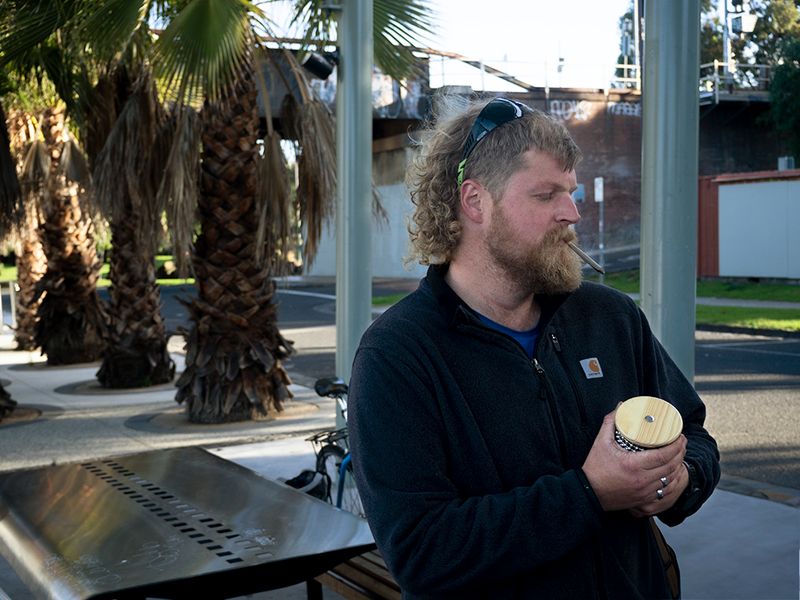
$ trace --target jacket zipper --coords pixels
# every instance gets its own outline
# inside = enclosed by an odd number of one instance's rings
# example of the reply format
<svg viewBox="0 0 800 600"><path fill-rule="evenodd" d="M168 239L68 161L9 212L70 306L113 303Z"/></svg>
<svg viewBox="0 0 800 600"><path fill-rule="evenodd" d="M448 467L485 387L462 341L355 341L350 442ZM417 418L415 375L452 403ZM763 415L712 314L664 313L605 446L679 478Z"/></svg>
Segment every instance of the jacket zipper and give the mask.
<svg viewBox="0 0 800 600"><path fill-rule="evenodd" d="M602 559L601 555L602 551L596 542L591 545L592 563L592 570L594 578L597 598L606 598L607 596L604 589L602 573ZM567 374L568 379L577 403L581 421L581 428L586 431L588 422L585 407L572 378ZM561 346L556 334L550 331L549 335L551 342L558 356L563 369L566 371Z"/></svg>
<svg viewBox="0 0 800 600"><path fill-rule="evenodd" d="M549 337L563 369L567 375L568 380L574 396L575 397L580 419L581 428L585 433L588 429L588 419L584 402L582 397L578 390L572 377L569 376L562 351L560 343L555 333L550 332Z"/></svg>
<svg viewBox="0 0 800 600"><path fill-rule="evenodd" d="M545 391L545 400L547 404L551 422L551 427L555 432L559 447L559 454L562 466L566 466L566 444L564 432L556 418L555 408L552 403L555 395L552 389L548 378L544 369L535 356L531 361L531 363L539 378L541 383L541 389Z"/></svg>
<svg viewBox="0 0 800 600"><path fill-rule="evenodd" d="M559 454L562 466L567 466L565 433L556 418L555 408L553 404L555 395L546 372L536 357L528 360L540 380L540 397L544 394L544 400L547 404L551 427L555 433L559 447ZM592 549L593 560L592 565L592 572L595 583L596 597L606 599L607 595L603 589L598 589L597 583L602 581L602 572L600 551L594 543ZM519 343L501 332L492 329L479 322L471 325L500 336L507 339L516 345L523 354L528 358L526 353ZM585 411L572 379L568 377L578 403L582 428L586 427L587 419ZM564 368L560 344L556 336L551 331L550 338L562 364L562 368Z"/></svg>
<svg viewBox="0 0 800 600"><path fill-rule="evenodd" d="M567 463L566 442L565 434L556 418L555 408L553 404L554 398L556 397L544 369L536 358L528 359L527 353L518 342L506 334L490 328L478 321L477 323L473 321L472 326L475 326L482 331L487 331L504 339L506 339L517 347L534 368L540 380L540 394L544 391L544 398L547 405L552 429L555 433L559 447L559 455L562 466L566 468Z"/></svg>

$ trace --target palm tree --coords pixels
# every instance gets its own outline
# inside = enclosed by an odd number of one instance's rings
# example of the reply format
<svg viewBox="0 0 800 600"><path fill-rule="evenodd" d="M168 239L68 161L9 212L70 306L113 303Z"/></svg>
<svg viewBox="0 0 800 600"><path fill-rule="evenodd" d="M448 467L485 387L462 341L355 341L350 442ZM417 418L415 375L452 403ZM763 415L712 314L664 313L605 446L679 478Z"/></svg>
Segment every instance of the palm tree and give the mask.
<svg viewBox="0 0 800 600"><path fill-rule="evenodd" d="M4 236L6 231L13 224L14 216L20 213L21 190L17 179L15 166L11 155L9 134L6 125L5 110L0 102L0 235ZM16 407L16 403L0 383L0 420Z"/></svg>
<svg viewBox="0 0 800 600"><path fill-rule="evenodd" d="M110 0L53 0L59 9L57 17L79 24L72 30L93 38L92 49L113 48L121 55L135 34L147 26L149 12L155 5L167 26L160 38L152 62L163 85L175 94L179 109L196 98L205 98L202 113L202 168L198 209L200 231L193 249L192 262L198 284L197 298L189 303L192 325L187 333L187 368L178 382L177 402L185 402L190 419L199 422L219 422L262 417L277 409L288 396L288 377L280 363L292 349L277 330L277 310L272 300L274 287L269 277L274 268L274 251L283 245L275 236L289 229L267 219L275 214L287 214L288 196L265 200L259 189L281 190L279 169L271 169L272 179L258 175L266 164L280 164L280 152L276 153L277 137L269 130L266 158L259 153L254 25L263 25L265 14L249 3L188 0L173 3L142 0L123 3ZM375 0L376 58L389 74L400 77L414 61L410 52L392 43L411 40L413 32L426 30L428 10L421 0ZM318 213L327 210L321 199L332 199L333 181L314 172L327 161L314 160L309 145L320 138L305 134L301 138L304 191L297 199L314 198L314 204L302 209L310 222L319 222ZM177 147L192 148L186 139L191 127L179 127L166 169L183 184L163 180L158 194L168 196L174 206L183 207L183 223L191 223L184 199L191 195L193 168L173 169L182 160ZM330 29L330 17L318 0L298 1L297 20L306 23L310 37L323 37ZM331 128L331 122L311 100L301 110L300 127ZM172 231L174 241L190 239L185 228ZM183 123L189 111L181 110L176 120ZM176 256L182 257L181 243L176 243ZM41 13L37 0L27 1Z"/></svg>
<svg viewBox="0 0 800 600"><path fill-rule="evenodd" d="M166 332L160 312L160 293L155 281L154 248L161 228L160 212L155 203L156 175L146 177L160 157L151 148L164 123L153 85L146 82L147 66L145 62L147 35L126 35L125 43L96 42L89 53L63 42L67 37L77 43L85 38L85 27L97 23L98 11L104 8L102 4L69 0L59 0L43 5L36 2L18 2L6 16L4 32L13 31L14 36L0 36L7 60L18 63L42 65L79 125L90 164L102 163L101 176L95 182L95 204L109 217L113 248L110 257L110 310L103 316L107 323L107 345L97 377L105 387L138 387L171 381L175 366L166 349ZM118 186L116 181L108 181L119 173L127 174L126 185ZM84 284L96 282L96 273L87 271ZM20 269L21 280L31 273ZM117 45L125 51L114 57ZM142 82L132 80L145 73ZM58 48L53 49L54 41L62 41ZM35 317L40 321L44 307ZM119 28L112 26L110 31L119 33ZM141 22L138 13L134 22Z"/></svg>
<svg viewBox="0 0 800 600"><path fill-rule="evenodd" d="M45 147L45 162L49 164L45 184L36 197L41 218L38 231L47 261L47 271L37 283L30 303L38 305L33 341L47 356L48 364L68 364L97 360L104 347L107 313L95 290L100 267L94 241L94 228L85 206L85 183L77 180L75 168L81 161L77 143L67 126L66 109L75 106L75 84L86 79L86 72L75 72L75 63L61 50L54 26L74 9L75 1L58 1L50 3L8 1L0 13L0 67L21 79L31 76L41 82L48 78L66 105L51 103L39 120L39 134Z"/></svg>
<svg viewBox="0 0 800 600"><path fill-rule="evenodd" d="M61 108L51 108L44 111L42 130L50 161L50 168L40 230L47 261L47 270L36 287L41 300L35 338L35 342L47 356L48 364L55 365L91 362L99 359L105 347L105 337L108 319L106 310L96 291L101 265L98 258L94 238L94 227L81 202L81 187L67 175L65 155L71 141L65 125L65 111Z"/></svg>
<svg viewBox="0 0 800 600"><path fill-rule="evenodd" d="M8 229L14 225L16 219L21 211L21 190L17 176L15 164L11 154L10 139L5 113L2 103L0 103L0 235L5 235Z"/></svg>
<svg viewBox="0 0 800 600"><path fill-rule="evenodd" d="M277 308L272 300L274 286L269 276L268 262L257 260L256 244L259 216L256 202L258 117L257 92L252 73L248 68L217 102L207 103L203 110L202 167L199 204L200 232L195 244L193 262L198 288L198 295L189 305L192 326L187 336L186 368L178 383L177 402L186 402L190 420L202 423L216 423L263 417L291 396L288 389L289 379L280 362L290 354L290 346L277 329Z"/></svg>
<svg viewBox="0 0 800 600"><path fill-rule="evenodd" d="M16 316L15 339L18 350L36 350L35 336L40 298L36 293L37 284L45 274L47 265L41 238L39 234L40 219L38 198L43 197L43 187L49 168L43 142L36 138L38 128L34 117L28 112L21 110L12 110L7 120L11 142L12 153L17 157L16 161L25 198L22 219L11 231L16 231L15 249L17 272ZM15 161L9 158L9 163Z"/></svg>
<svg viewBox="0 0 800 600"><path fill-rule="evenodd" d="M155 255L161 232L161 208L156 193L164 165L158 141L169 128L147 64L129 61L131 68L121 61L109 76L102 79L95 89L97 100L92 106L106 105L113 127L110 132L95 133L103 142L102 149L93 161L95 200L110 222L112 248L110 259L110 324L107 347L97 378L103 386L111 388L129 388L149 386L172 381L175 367L167 349L167 338L165 324L160 312L160 292L155 275Z"/></svg>
<svg viewBox="0 0 800 600"><path fill-rule="evenodd" d="M192 326L187 336L186 369L178 382L177 401L186 403L190 421L215 423L267 416L291 396L287 386L290 381L281 363L293 350L277 329L277 309L273 301L274 285L270 279L271 263L258 261L258 202L257 92L252 51L254 18L259 16L258 11L249 12L243 4L233 4L215 14L215 22L203 17L207 0L193 0L159 39L159 49L167 65L178 65L182 82L196 83L206 97L203 112L203 160L199 208L201 231L195 246L193 262L198 284L198 298L190 304ZM300 136L305 145L299 166L307 168L305 194L298 191L299 203L310 198L332 201L335 183L315 169L333 164L333 160L313 160L312 141L327 138L332 144L331 121L324 118L320 104L305 96L305 117L300 119L300 127L316 129ZM416 9L394 12L402 16L413 15L417 20L394 21L385 17L376 44L387 64L397 65L398 51L384 36L386 31L403 31L411 25L423 26L425 11L415 2L387 2L376 13L386 17L386 6ZM298 15L309 22L308 32L325 32L328 16L317 1L301 3ZM219 40L200 49L187 39ZM399 55L406 69L412 60L410 53ZM314 202L317 211L326 211L325 202ZM314 228L308 246L316 246Z"/></svg>

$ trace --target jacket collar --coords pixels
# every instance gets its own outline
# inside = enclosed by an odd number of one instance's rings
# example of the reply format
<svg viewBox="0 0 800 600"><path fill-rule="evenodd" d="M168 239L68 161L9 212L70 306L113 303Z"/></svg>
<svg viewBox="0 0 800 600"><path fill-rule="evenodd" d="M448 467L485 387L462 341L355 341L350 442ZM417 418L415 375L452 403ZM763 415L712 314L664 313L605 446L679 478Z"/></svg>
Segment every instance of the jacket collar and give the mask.
<svg viewBox="0 0 800 600"><path fill-rule="evenodd" d="M430 265L424 281L433 295L439 309L445 316L448 322L453 325L460 320L476 318L476 312L467 305L452 289L445 280L445 276L449 268L449 264ZM540 329L543 329L555 313L560 305L568 298L570 293L554 295L537 295L536 299L541 308Z"/></svg>

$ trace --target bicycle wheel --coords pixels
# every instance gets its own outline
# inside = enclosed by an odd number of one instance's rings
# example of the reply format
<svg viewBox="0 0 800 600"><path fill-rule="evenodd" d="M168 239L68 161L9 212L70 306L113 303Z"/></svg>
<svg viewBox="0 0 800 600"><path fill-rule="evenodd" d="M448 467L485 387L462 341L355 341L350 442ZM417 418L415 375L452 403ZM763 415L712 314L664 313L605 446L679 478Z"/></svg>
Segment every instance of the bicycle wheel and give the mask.
<svg viewBox="0 0 800 600"><path fill-rule="evenodd" d="M343 474L341 470L341 466L347 455L346 451L338 445L328 444L321 449L317 458L317 471L322 472L331 483L329 493L331 503L360 517L364 517L364 510L358 493L353 475L352 463L348 460ZM342 487L340 504L338 500L340 496L339 491L340 486Z"/></svg>

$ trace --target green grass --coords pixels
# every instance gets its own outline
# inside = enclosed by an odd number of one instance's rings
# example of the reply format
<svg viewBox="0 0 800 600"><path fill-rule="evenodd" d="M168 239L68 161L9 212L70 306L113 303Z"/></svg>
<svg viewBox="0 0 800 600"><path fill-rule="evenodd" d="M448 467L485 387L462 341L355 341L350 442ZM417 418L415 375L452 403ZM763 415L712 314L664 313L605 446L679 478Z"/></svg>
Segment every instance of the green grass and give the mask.
<svg viewBox="0 0 800 600"><path fill-rule="evenodd" d="M800 331L800 310L751 307L733 307L698 305L696 309L696 324L715 325L753 329L775 330L795 332ZM696 291L697 297L708 297L730 299L800 302L800 285L761 282L738 280L734 281L718 280L698 280ZM623 272L606 274L603 283L626 293L639 293L639 270L632 270ZM589 277L596 281L598 277Z"/></svg>
<svg viewBox="0 0 800 600"><path fill-rule="evenodd" d="M179 278L158 278L157 283L161 286L194 285L194 278ZM16 266L11 266L0 264L0 282L16 281L17 277L17 271ZM112 282L108 278L110 267L108 263L104 263L101 267L100 274L97 285L98 288L104 288L110 286ZM156 257L156 268L160 268L166 260L172 260L172 256L168 255L160 255Z"/></svg>
<svg viewBox="0 0 800 600"><path fill-rule="evenodd" d="M16 266L8 266L4 264L0 264L0 281L4 282L11 281L16 281Z"/></svg>
<svg viewBox="0 0 800 600"><path fill-rule="evenodd" d="M729 281L721 280L698 280L696 290L697 297L707 297L737 299L800 302L800 285L738 280ZM626 293L639 293L639 270L631 270L621 272L609 273L604 278L604 283ZM592 273L587 279L597 281L600 277Z"/></svg>
<svg viewBox="0 0 800 600"><path fill-rule="evenodd" d="M604 276L604 284L626 293L639 293L639 274L638 270L630 270L621 272L609 273ZM588 280L593 281L599 281L599 275L595 273L583 276Z"/></svg>
<svg viewBox="0 0 800 600"><path fill-rule="evenodd" d="M718 325L751 329L761 329L800 332L800 309L782 309L739 307L728 307L697 305L696 310L696 320L697 324Z"/></svg>
<svg viewBox="0 0 800 600"><path fill-rule="evenodd" d="M800 285L794 285L759 282L732 282L716 280L702 280L697 282L697 296L704 297L762 300L796 302L800 302Z"/></svg>
<svg viewBox="0 0 800 600"><path fill-rule="evenodd" d="M373 306L388 306L393 304L400 300L408 294L406 293L400 293L396 294L381 296L377 296L373 297L372 302Z"/></svg>

